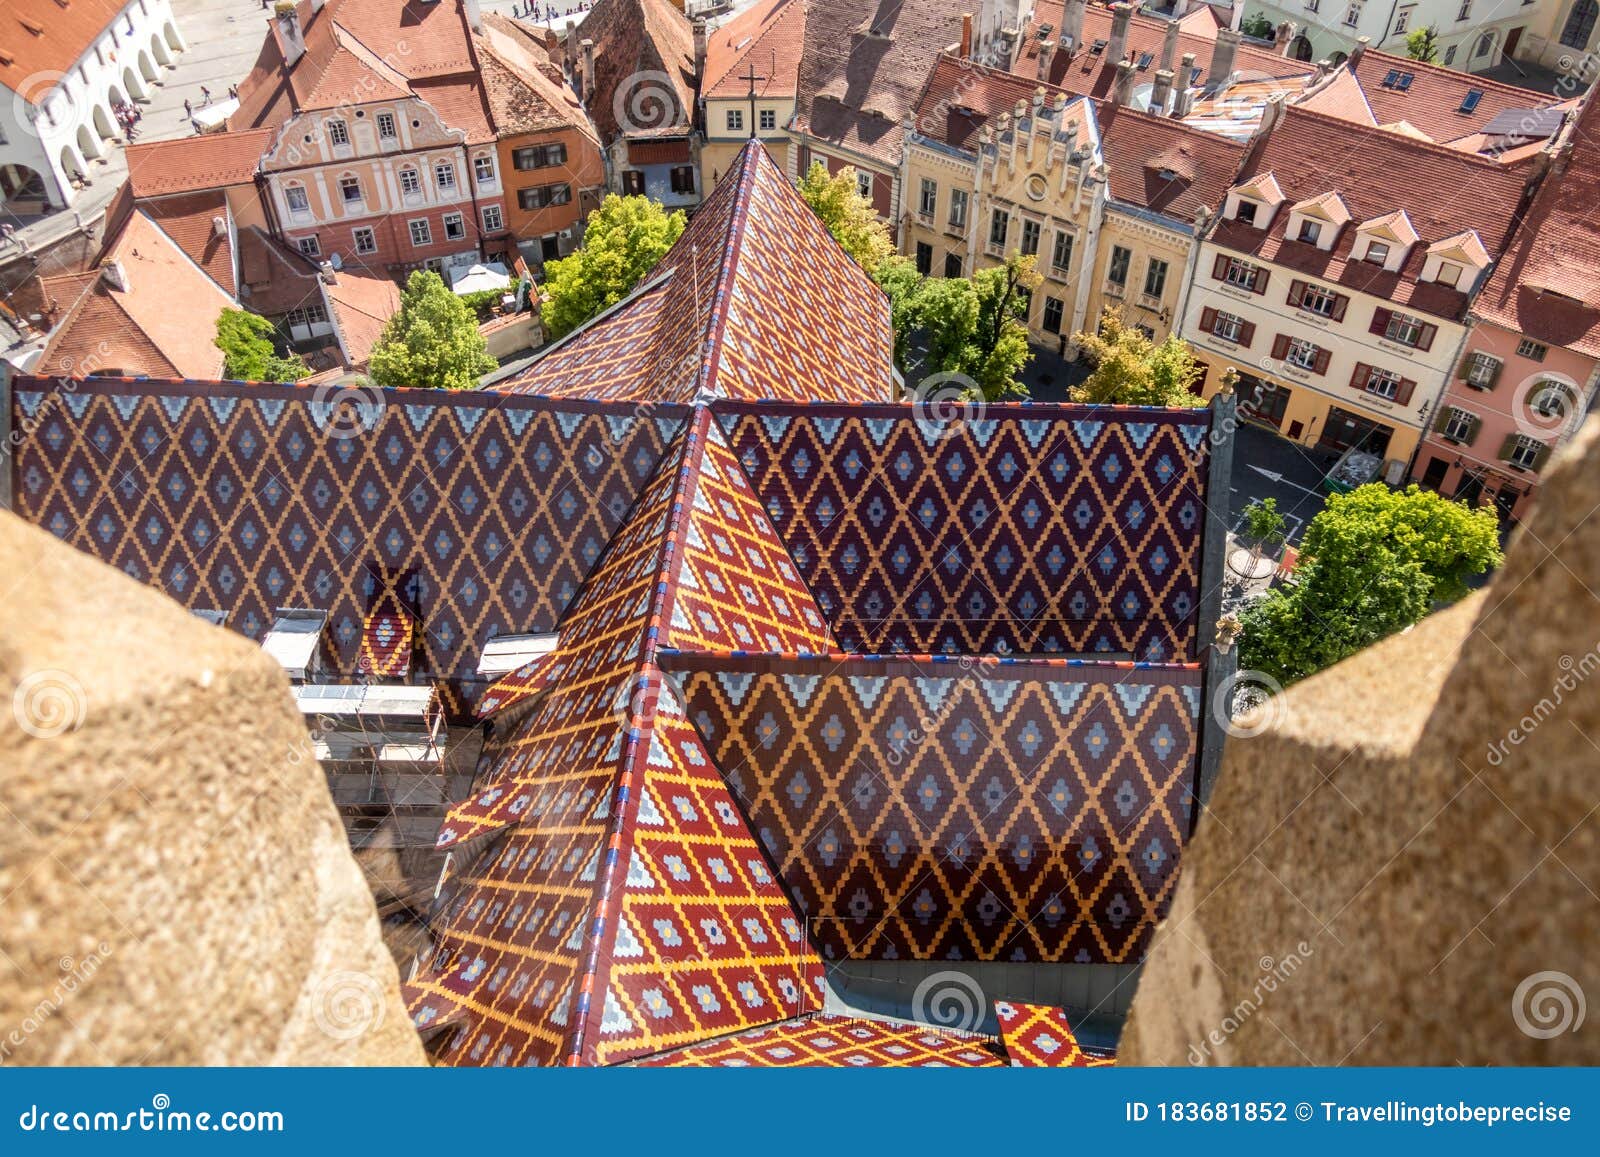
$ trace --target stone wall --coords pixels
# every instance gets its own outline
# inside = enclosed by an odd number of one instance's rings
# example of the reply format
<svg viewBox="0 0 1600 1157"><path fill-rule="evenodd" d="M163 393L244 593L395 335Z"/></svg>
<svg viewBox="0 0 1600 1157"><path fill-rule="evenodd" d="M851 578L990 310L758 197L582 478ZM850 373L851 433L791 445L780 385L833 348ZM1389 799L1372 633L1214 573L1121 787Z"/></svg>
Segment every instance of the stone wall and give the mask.
<svg viewBox="0 0 1600 1157"><path fill-rule="evenodd" d="M1121 1045L1120 1060L1132 1064L1600 1064L1600 1032L1583 1022L1587 997L1600 997L1600 520L1600 419L1595 419L1549 469L1532 517L1513 539L1505 567L1486 590L1275 698L1264 707L1265 734L1230 740L1216 794L1186 857L1172 913L1158 931Z"/></svg>
<svg viewBox="0 0 1600 1157"><path fill-rule="evenodd" d="M15 1064L416 1064L424 1055L400 1001L396 967L381 939L373 900L354 861L282 672L261 650L236 634L207 625L170 600L0 512L0 842L0 1062Z"/></svg>

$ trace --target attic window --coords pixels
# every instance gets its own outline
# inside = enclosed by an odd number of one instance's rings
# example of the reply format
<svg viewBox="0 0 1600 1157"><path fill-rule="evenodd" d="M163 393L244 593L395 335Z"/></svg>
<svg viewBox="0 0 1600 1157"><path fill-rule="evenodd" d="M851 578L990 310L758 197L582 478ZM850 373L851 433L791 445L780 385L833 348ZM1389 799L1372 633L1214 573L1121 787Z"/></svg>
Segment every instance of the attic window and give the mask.
<svg viewBox="0 0 1600 1157"><path fill-rule="evenodd" d="M1471 89L1467 93L1457 111L1463 114L1469 114L1474 111L1485 94L1483 90Z"/></svg>
<svg viewBox="0 0 1600 1157"><path fill-rule="evenodd" d="M1414 79L1414 74L1396 69L1391 69L1386 75L1381 83L1381 87L1403 92L1408 91Z"/></svg>
<svg viewBox="0 0 1600 1157"><path fill-rule="evenodd" d="M1178 179L1179 174L1171 168L1161 167L1156 170L1156 174L1161 180L1169 182Z"/></svg>
<svg viewBox="0 0 1600 1157"><path fill-rule="evenodd" d="M1089 48L1089 55L1094 56L1100 56L1109 43L1107 39L1096 39Z"/></svg>
<svg viewBox="0 0 1600 1157"><path fill-rule="evenodd" d="M1256 202L1241 197L1238 202L1235 219L1243 223L1254 225L1258 207Z"/></svg>
<svg viewBox="0 0 1600 1157"><path fill-rule="evenodd" d="M1147 69L1153 60L1153 54L1149 52L1143 52L1139 57L1136 66L1136 71L1143 71Z"/></svg>
<svg viewBox="0 0 1600 1157"><path fill-rule="evenodd" d="M1188 82L1190 87L1197 85L1205 70L1203 67L1195 67L1192 71Z"/></svg>

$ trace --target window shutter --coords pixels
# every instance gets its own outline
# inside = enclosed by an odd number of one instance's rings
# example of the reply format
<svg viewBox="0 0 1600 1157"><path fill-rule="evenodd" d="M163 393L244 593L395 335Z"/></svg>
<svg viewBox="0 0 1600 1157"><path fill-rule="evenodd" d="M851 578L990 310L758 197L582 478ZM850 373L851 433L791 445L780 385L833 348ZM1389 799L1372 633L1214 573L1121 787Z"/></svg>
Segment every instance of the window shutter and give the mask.
<svg viewBox="0 0 1600 1157"><path fill-rule="evenodd" d="M1307 285L1304 281L1294 280L1291 284L1288 295L1287 301L1290 306L1298 308L1302 302Z"/></svg>
<svg viewBox="0 0 1600 1157"><path fill-rule="evenodd" d="M1364 363L1356 363L1351 381L1351 387L1359 391L1365 390L1371 367Z"/></svg>
<svg viewBox="0 0 1600 1157"><path fill-rule="evenodd" d="M1225 280L1230 258L1223 254L1218 254L1214 262L1213 275L1214 279L1219 280Z"/></svg>
<svg viewBox="0 0 1600 1157"><path fill-rule="evenodd" d="M1447 406L1441 406L1439 411L1434 420L1431 428L1433 432L1443 434L1450 421L1453 412L1451 408Z"/></svg>
<svg viewBox="0 0 1600 1157"><path fill-rule="evenodd" d="M1331 318L1334 322L1342 321L1345 315L1349 299L1344 295L1334 294L1334 308Z"/></svg>
<svg viewBox="0 0 1600 1157"><path fill-rule="evenodd" d="M1465 445L1469 446L1473 445L1480 430L1482 425L1482 418L1474 416L1471 420L1466 433L1464 441Z"/></svg>
<svg viewBox="0 0 1600 1157"><path fill-rule="evenodd" d="M1513 450L1516 444L1518 437L1517 433L1510 433L1504 438L1496 456L1500 460L1505 461L1509 461Z"/></svg>
<svg viewBox="0 0 1600 1157"><path fill-rule="evenodd" d="M1547 444L1541 446L1537 452L1530 469L1536 472L1542 470L1552 452L1552 447Z"/></svg>
<svg viewBox="0 0 1600 1157"><path fill-rule="evenodd" d="M1398 385L1394 401L1400 405L1407 405L1412 397L1417 383L1413 380L1402 378Z"/></svg>
<svg viewBox="0 0 1600 1157"><path fill-rule="evenodd" d="M1217 309L1207 307L1202 310L1200 325L1203 332L1210 333L1214 332L1217 313Z"/></svg>
<svg viewBox="0 0 1600 1157"><path fill-rule="evenodd" d="M1430 324L1422 324L1416 348L1422 351L1430 350L1437 332L1437 327Z"/></svg>
<svg viewBox="0 0 1600 1157"><path fill-rule="evenodd" d="M1375 310L1372 323L1369 327L1369 332L1382 336L1386 332L1393 315L1392 311L1386 308L1379 308Z"/></svg>
<svg viewBox="0 0 1600 1157"><path fill-rule="evenodd" d="M1328 349L1319 348L1315 356L1314 363L1312 368L1314 373L1321 375L1325 374L1329 366L1331 358L1331 353Z"/></svg>
<svg viewBox="0 0 1600 1157"><path fill-rule="evenodd" d="M1492 390L1498 382L1504 363L1499 359L1493 359L1493 367L1490 373L1487 384L1483 387L1488 390Z"/></svg>
<svg viewBox="0 0 1600 1157"><path fill-rule="evenodd" d="M1241 325L1238 342L1241 346L1248 347L1252 344L1256 329L1255 323L1245 322Z"/></svg>
<svg viewBox="0 0 1600 1157"><path fill-rule="evenodd" d="M1283 360L1287 353L1290 342L1288 335L1280 334L1274 338L1271 356L1274 360Z"/></svg>
<svg viewBox="0 0 1600 1157"><path fill-rule="evenodd" d="M1264 268L1257 270L1254 283L1252 287L1252 291L1257 294L1264 294L1269 280L1269 271Z"/></svg>

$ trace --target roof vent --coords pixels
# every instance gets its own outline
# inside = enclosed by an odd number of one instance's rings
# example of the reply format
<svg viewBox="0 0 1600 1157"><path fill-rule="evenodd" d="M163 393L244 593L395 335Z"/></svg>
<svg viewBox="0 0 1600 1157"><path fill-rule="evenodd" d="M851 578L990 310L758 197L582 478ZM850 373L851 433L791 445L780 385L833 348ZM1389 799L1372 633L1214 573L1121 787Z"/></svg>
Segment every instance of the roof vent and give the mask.
<svg viewBox="0 0 1600 1157"><path fill-rule="evenodd" d="M498 676L511 673L555 650L559 637L556 633L501 635L490 639L485 643L476 672L482 676Z"/></svg>
<svg viewBox="0 0 1600 1157"><path fill-rule="evenodd" d="M225 235L227 231L227 224L225 219L222 215L213 216L212 223L212 232L214 236L220 237Z"/></svg>
<svg viewBox="0 0 1600 1157"><path fill-rule="evenodd" d="M113 259L104 262L100 268L100 272L103 279L111 288L121 292L129 292L129 282L125 268L121 261Z"/></svg>

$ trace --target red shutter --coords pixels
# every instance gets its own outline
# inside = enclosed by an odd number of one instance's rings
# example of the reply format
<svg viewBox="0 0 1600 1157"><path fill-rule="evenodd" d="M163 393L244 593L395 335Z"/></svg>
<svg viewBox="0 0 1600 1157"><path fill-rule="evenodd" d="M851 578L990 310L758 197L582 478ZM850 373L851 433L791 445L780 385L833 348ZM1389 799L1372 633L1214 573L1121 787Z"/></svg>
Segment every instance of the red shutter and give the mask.
<svg viewBox="0 0 1600 1157"><path fill-rule="evenodd" d="M1401 379L1398 385L1394 401L1401 406L1409 403L1417 383L1413 380Z"/></svg>
<svg viewBox="0 0 1600 1157"><path fill-rule="evenodd" d="M1334 322L1342 321L1345 315L1349 300L1345 295L1334 294L1334 308L1331 318Z"/></svg>
<svg viewBox="0 0 1600 1157"><path fill-rule="evenodd" d="M1252 287L1252 291L1257 294L1264 294L1269 280L1269 271L1263 268L1258 270L1256 276L1255 281Z"/></svg>
<svg viewBox="0 0 1600 1157"><path fill-rule="evenodd" d="M1369 328L1369 332L1380 336L1384 335L1393 316L1393 312L1385 308L1377 308L1374 314L1373 320Z"/></svg>
<svg viewBox="0 0 1600 1157"><path fill-rule="evenodd" d="M1217 313L1216 309L1207 307L1202 310L1200 325L1203 332L1210 333L1214 331Z"/></svg>
<svg viewBox="0 0 1600 1157"><path fill-rule="evenodd" d="M1328 369L1331 358L1331 352L1323 348L1319 348L1316 353L1313 368L1313 372L1319 375L1324 375Z"/></svg>
<svg viewBox="0 0 1600 1157"><path fill-rule="evenodd" d="M1242 347L1249 347L1252 343L1256 328L1256 324L1249 322L1243 322L1240 327L1238 342Z"/></svg>
<svg viewBox="0 0 1600 1157"><path fill-rule="evenodd" d="M1294 280L1291 284L1288 295L1287 302L1291 307L1300 308L1304 293L1308 284L1299 280Z"/></svg>
<svg viewBox="0 0 1600 1157"><path fill-rule="evenodd" d="M1217 281L1225 280L1226 274L1230 259L1226 255L1218 254L1215 260L1213 270L1213 276Z"/></svg>
<svg viewBox="0 0 1600 1157"><path fill-rule="evenodd" d="M1364 363L1356 363L1351 381L1351 387L1359 391L1365 391L1367 381L1370 375L1371 367Z"/></svg>
<svg viewBox="0 0 1600 1157"><path fill-rule="evenodd" d="M1426 351L1430 349L1437 332L1437 327L1430 324L1422 324L1417 347L1420 351Z"/></svg>
<svg viewBox="0 0 1600 1157"><path fill-rule="evenodd" d="M1280 334L1275 337L1272 349L1271 357L1275 360L1283 360L1287 353L1291 339L1286 335Z"/></svg>

